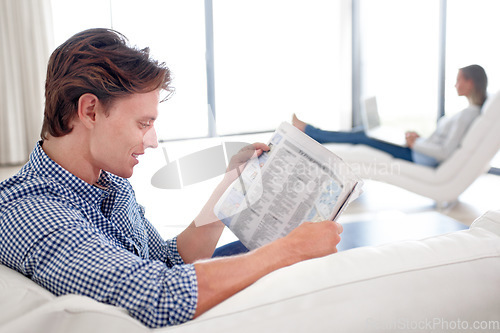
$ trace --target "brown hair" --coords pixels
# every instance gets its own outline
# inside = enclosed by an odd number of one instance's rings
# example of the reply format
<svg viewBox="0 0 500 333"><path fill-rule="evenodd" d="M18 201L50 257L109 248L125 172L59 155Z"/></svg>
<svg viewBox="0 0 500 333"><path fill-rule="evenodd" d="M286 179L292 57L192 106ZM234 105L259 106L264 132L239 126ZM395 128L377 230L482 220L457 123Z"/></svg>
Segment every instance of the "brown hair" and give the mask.
<svg viewBox="0 0 500 333"><path fill-rule="evenodd" d="M487 90L488 80L485 71L481 66L477 65L472 65L461 68L460 69L465 79L473 81L474 85L474 90L471 97L471 102L481 107L484 103L487 97Z"/></svg>
<svg viewBox="0 0 500 333"><path fill-rule="evenodd" d="M79 97L86 93L91 93L97 96L106 109L118 98L127 96L136 93L146 93L158 89L163 89L169 94L163 99L166 100L174 90L169 85L171 81L170 71L166 65L151 58L149 52L149 48L141 49L130 46L126 37L114 30L97 28L86 30L73 36L55 50L49 59L45 87L45 102L44 119L41 134L42 141L49 134L56 137L65 135L71 132L70 121L77 113Z"/></svg>

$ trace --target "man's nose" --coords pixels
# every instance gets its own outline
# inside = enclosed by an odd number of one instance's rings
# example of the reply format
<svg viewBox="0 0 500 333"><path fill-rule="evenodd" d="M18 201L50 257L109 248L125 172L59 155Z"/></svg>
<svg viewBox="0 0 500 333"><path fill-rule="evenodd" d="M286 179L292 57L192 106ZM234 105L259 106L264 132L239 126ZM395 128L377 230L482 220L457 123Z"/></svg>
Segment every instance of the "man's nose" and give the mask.
<svg viewBox="0 0 500 333"><path fill-rule="evenodd" d="M155 128L153 127L155 126L151 126L151 127L145 134L143 139L144 149L151 148L157 148L158 146L158 142Z"/></svg>

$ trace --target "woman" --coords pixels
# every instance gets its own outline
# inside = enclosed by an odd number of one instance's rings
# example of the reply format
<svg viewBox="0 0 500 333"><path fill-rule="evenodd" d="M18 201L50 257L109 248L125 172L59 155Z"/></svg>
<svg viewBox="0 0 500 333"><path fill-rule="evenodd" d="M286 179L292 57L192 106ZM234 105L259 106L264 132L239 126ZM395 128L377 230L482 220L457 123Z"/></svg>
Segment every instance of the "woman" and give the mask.
<svg viewBox="0 0 500 333"><path fill-rule="evenodd" d="M457 114L451 117L442 117L438 122L436 130L427 138L422 138L415 132L406 132L406 147L396 145L370 138L362 131L340 132L325 131L314 127L298 119L294 113L292 121L293 125L321 143L340 143L363 144L388 153L397 158L429 166L436 166L448 158L458 147L461 141L474 119L478 116L487 96L487 77L483 68L478 65L471 65L459 69L455 86L458 95L467 97L469 106Z"/></svg>

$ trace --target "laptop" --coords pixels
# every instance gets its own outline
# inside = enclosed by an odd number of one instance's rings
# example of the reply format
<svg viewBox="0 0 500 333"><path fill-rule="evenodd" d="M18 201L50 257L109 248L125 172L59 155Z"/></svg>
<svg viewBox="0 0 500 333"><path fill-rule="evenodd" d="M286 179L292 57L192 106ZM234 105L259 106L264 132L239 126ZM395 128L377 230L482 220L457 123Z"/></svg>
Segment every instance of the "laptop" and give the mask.
<svg viewBox="0 0 500 333"><path fill-rule="evenodd" d="M381 125L378 110L377 101L375 96L364 99L361 111L361 118L364 130L368 137L400 146L406 146L405 133L402 129Z"/></svg>

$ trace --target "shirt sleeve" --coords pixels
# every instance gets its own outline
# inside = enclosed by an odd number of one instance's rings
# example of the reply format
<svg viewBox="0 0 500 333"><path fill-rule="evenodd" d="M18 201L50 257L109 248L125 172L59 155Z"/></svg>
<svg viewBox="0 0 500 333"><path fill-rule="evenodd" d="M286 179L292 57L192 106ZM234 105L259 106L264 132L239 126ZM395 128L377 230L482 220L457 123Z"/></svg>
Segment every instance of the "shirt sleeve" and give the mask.
<svg viewBox="0 0 500 333"><path fill-rule="evenodd" d="M478 114L477 110L471 108L467 108L460 113L449 119L446 119L446 123L441 121L436 131L427 139L421 138L417 139L412 149L419 153L435 158L439 162L443 161L449 157L459 146L469 127ZM438 128L441 124L442 128Z"/></svg>
<svg viewBox="0 0 500 333"><path fill-rule="evenodd" d="M177 244L177 237L170 239L165 241L161 236L158 231L150 222L145 216L145 211L144 207L138 204L139 209L144 226L148 235L148 240L149 254L151 259L155 260L159 260L165 263L168 267L172 267L176 265L181 265L185 264L183 260L178 251Z"/></svg>
<svg viewBox="0 0 500 333"><path fill-rule="evenodd" d="M156 260L145 260L124 249L118 242L103 233L77 212L57 202L41 198L21 201L11 208L0 225L2 240L0 247L1 262L8 262L9 266L21 272L56 295L75 294L87 296L101 302L124 308L134 317L147 326L153 328L179 324L192 319L196 310L198 289L194 266L183 264L177 251L175 239L166 243L165 250L172 266Z"/></svg>

